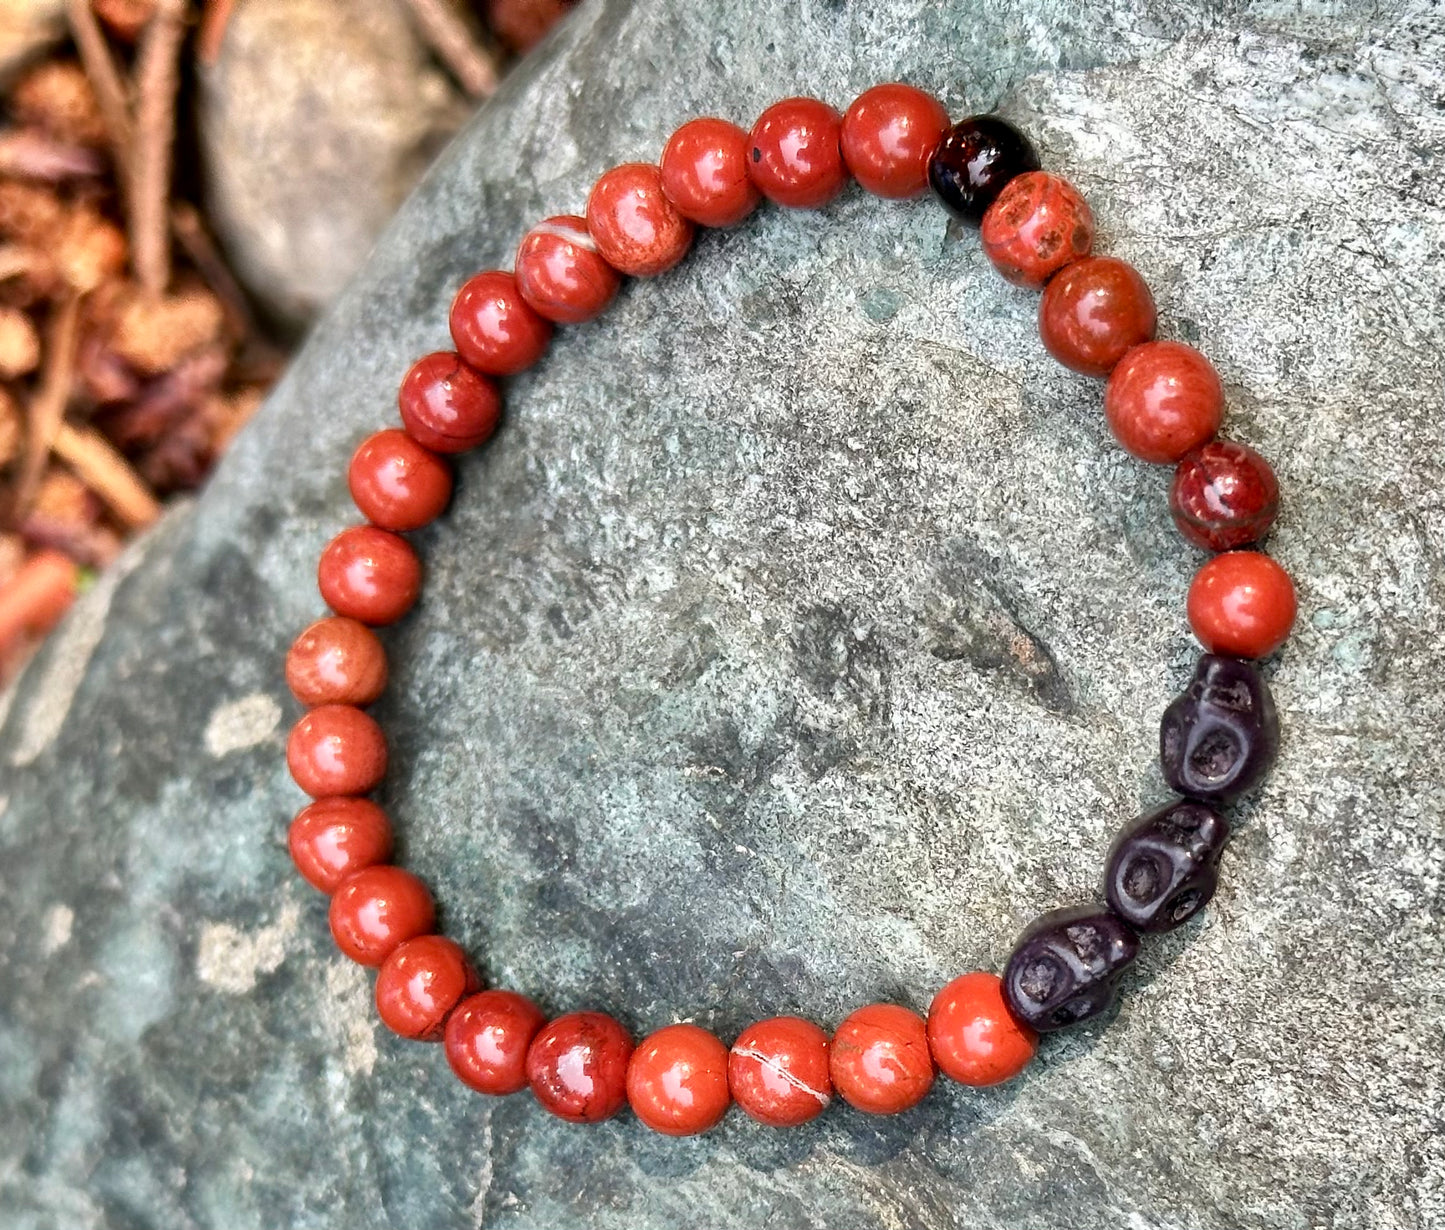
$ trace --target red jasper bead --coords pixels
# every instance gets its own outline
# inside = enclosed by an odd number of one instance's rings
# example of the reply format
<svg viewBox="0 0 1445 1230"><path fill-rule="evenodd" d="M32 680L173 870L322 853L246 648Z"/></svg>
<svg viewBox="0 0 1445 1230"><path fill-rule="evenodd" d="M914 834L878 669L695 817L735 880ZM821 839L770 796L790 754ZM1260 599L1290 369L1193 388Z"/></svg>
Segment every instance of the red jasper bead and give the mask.
<svg viewBox="0 0 1445 1230"><path fill-rule="evenodd" d="M337 614L374 626L393 623L409 611L421 590L421 566L416 553L406 541L393 533L370 526L358 526L347 529L335 537L323 551L318 568L318 584L322 597Z"/></svg>
<svg viewBox="0 0 1445 1230"><path fill-rule="evenodd" d="M412 366L401 384L398 399L402 420L408 434L424 447L438 453L459 453L484 443L494 432L501 415L501 400L494 383L466 364L454 352L438 352L425 356Z"/></svg>
<svg viewBox="0 0 1445 1230"><path fill-rule="evenodd" d="M888 199L907 199L921 195L928 190L928 165L931 154L949 125L948 112L935 97L913 86L894 83L874 86L855 99L843 117L841 132L841 150L850 174L870 193Z"/></svg>
<svg viewBox="0 0 1445 1230"><path fill-rule="evenodd" d="M621 284L617 271L603 259L582 217L567 215L549 218L528 232L520 244L515 260L515 278L522 296L535 312L552 322L575 325L595 318L612 300Z"/></svg>
<svg viewBox="0 0 1445 1230"><path fill-rule="evenodd" d="M966 974L950 982L934 998L927 1021L927 1037L935 1063L947 1076L968 1086L987 1087L1009 1080L1024 1069L1036 1053L1039 1036L1030 1028L1014 1020L1004 1001L1001 980L994 974L980 971Z"/></svg>
<svg viewBox="0 0 1445 1230"><path fill-rule="evenodd" d="M372 801L357 797L326 797L313 802L298 813L288 831L288 846L293 862L310 885L330 895L352 874L366 867L384 863L391 857L393 842L391 825L384 811Z"/></svg>
<svg viewBox="0 0 1445 1230"><path fill-rule="evenodd" d="M1209 653L1247 659L1264 658L1279 648L1288 637L1298 611L1294 586L1286 570L1262 552L1238 550L1215 556L1198 571L1190 587L1187 602L1188 620L1198 640Z"/></svg>
<svg viewBox="0 0 1445 1230"><path fill-rule="evenodd" d="M1086 375L1107 376L1130 348L1153 338L1157 314L1152 296L1142 277L1126 262L1117 258L1092 256L1068 264L1047 283L1040 305L1039 330L1046 349L1064 366Z"/></svg>
<svg viewBox="0 0 1445 1230"><path fill-rule="evenodd" d="M577 1123L595 1123L613 1116L626 1102L627 1071L634 1045L628 1032L612 1017L598 1012L579 1012L558 1017L542 1028L529 1047L526 1063L528 1083L541 1106L566 1121Z"/></svg>
<svg viewBox="0 0 1445 1230"><path fill-rule="evenodd" d="M777 102L762 113L751 131L748 171L755 185L773 202L791 208L813 208L822 206L838 195L847 182L848 174L841 150L842 119L836 110L815 98L797 97Z"/></svg>
<svg viewBox="0 0 1445 1230"><path fill-rule="evenodd" d="M530 1044L546 1022L545 1016L532 1001L514 992L502 990L486 990L463 1000L448 1019L445 1032L445 1049L449 1065L462 1082L478 1092L502 1097L527 1088L526 1057Z"/></svg>
<svg viewBox="0 0 1445 1230"><path fill-rule="evenodd" d="M1033 170L1011 178L988 209L981 224L980 235L983 252L1005 280L1016 285L1036 289L1043 287L1059 269L1090 254L1095 236L1095 222L1087 202L1069 182L1054 174Z"/></svg>
<svg viewBox="0 0 1445 1230"><path fill-rule="evenodd" d="M444 511L452 495L452 476L448 464L440 457L420 445L403 430L387 429L376 433L364 440L354 454L348 470L348 485L356 506L371 523L379 528L399 532L419 529L430 523Z"/></svg>
<svg viewBox="0 0 1445 1230"><path fill-rule="evenodd" d="M553 332L552 324L535 311L522 296L513 274L503 271L485 271L470 278L456 295L450 310L449 327L457 352L466 363L479 372L494 376L514 376L532 366L546 350Z"/></svg>
<svg viewBox="0 0 1445 1230"><path fill-rule="evenodd" d="M386 741L379 725L361 709L352 706L331 704L312 709L293 727L288 740L287 759L291 775L299 787L314 798L364 794L378 786L385 774L388 757Z"/></svg>
<svg viewBox="0 0 1445 1230"><path fill-rule="evenodd" d="M743 129L722 119L708 117L691 120L675 131L663 151L659 166L663 192L682 216L697 224L713 228L732 227L754 212L762 197L748 174L749 135Z"/></svg>
<svg viewBox="0 0 1445 1230"><path fill-rule="evenodd" d="M630 163L615 167L601 175L590 193L585 212L588 228L603 258L623 274L639 277L656 276L675 266L685 255L694 237L694 227L666 197L658 168L650 164Z"/></svg>
<svg viewBox="0 0 1445 1230"><path fill-rule="evenodd" d="M330 928L336 944L345 955L364 966L379 967L405 941L431 933L435 925L435 911L432 897L423 883L409 872L391 865L375 865L356 872L345 880L332 896L329 911Z"/></svg>
<svg viewBox="0 0 1445 1230"><path fill-rule="evenodd" d="M662 1028L643 1040L633 1053L627 1073L627 1098L638 1119L651 1129L667 1135L682 1136L705 1132L721 1120L730 1103L728 1080L728 1050L715 1035L695 1025L682 1023Z"/></svg>
<svg viewBox="0 0 1445 1230"><path fill-rule="evenodd" d="M285 673L288 686L298 701L309 707L328 704L369 705L381 696L388 679L388 664L381 642L372 630L354 619L331 615L312 623L294 641L287 655Z"/></svg>
<svg viewBox="0 0 1445 1230"><path fill-rule="evenodd" d="M756 1120L771 1127L789 1127L804 1124L819 1115L831 1102L832 1088L829 1072L829 1037L817 1024L796 1017L784 1016L760 1021L748 1027L735 1041L729 1053L728 1071L731 1094L743 1111Z"/></svg>
<svg viewBox="0 0 1445 1230"><path fill-rule="evenodd" d="M926 1094L933 1083L935 1072L924 1020L909 1010L895 1004L881 1003L862 1007L846 1019L835 1032L830 1049L830 1075L836 1091L855 1108L873 1114L895 1114L916 1105Z"/></svg>
<svg viewBox="0 0 1445 1230"><path fill-rule="evenodd" d="M1256 451L1235 441L1213 440L1183 457L1177 466L1168 500L1176 524L1187 541L1206 550L1225 551L1262 540L1272 525L1278 512L1279 492L1277 480L1269 463Z"/></svg>
<svg viewBox="0 0 1445 1230"><path fill-rule="evenodd" d="M1199 351L1178 341L1150 341L1130 349L1114 368L1105 390L1104 411L1111 431L1126 451L1146 462L1174 464L1187 453L1212 439L1223 421L1224 389L1215 369Z"/></svg>
<svg viewBox="0 0 1445 1230"><path fill-rule="evenodd" d="M398 944L382 964L375 986L375 1003L382 1022L400 1036L417 1041L440 1041L449 1015L464 998L478 989L481 981L459 945L440 935L422 935Z"/></svg>

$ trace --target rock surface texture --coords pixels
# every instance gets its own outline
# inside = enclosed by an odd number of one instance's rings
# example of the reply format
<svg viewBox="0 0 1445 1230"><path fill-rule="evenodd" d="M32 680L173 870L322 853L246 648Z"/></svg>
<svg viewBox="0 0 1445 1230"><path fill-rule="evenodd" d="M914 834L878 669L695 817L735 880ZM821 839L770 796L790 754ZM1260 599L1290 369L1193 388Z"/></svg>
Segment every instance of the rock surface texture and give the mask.
<svg viewBox="0 0 1445 1230"><path fill-rule="evenodd" d="M1391 4L756 3L746 20L699 0L587 5L464 134L413 198L196 507L175 514L89 596L5 703L0 752L0 1201L7 1227L795 1227L1002 1230L1425 1230L1445 1224L1441 780L1445 778L1445 423L1439 271L1445 258L1445 48L1437 7ZM694 1141L658 1138L628 1116L585 1130L548 1120L525 1096L493 1104L451 1079L438 1048L397 1041L375 1023L368 976L332 950L322 901L290 869L282 841L299 798L284 769L283 649L319 608L313 573L320 546L350 518L344 463L358 438L394 417L394 390L411 357L444 343L447 301L468 272L508 260L526 224L577 208L610 163L656 156L673 126L699 112L748 120L782 91L810 91L842 105L867 84L900 76L941 92L955 115L1000 105L1092 200L1104 248L1135 262L1156 289L1165 333L1201 346L1224 374L1231 430L1278 466L1284 506L1271 546L1300 582L1303 620L1271 675L1286 737L1278 769L1237 819L1218 895L1196 922L1149 945L1112 1021L1046 1041L1022 1080L984 1093L949 1085L894 1120L841 1108L789 1133L738 1116ZM1106 434L1099 384L1051 364L1035 336L1036 295L1006 286L933 203L887 205L852 191L822 213L763 212L740 232L707 235L675 274L627 289L602 321L565 332L536 371L513 382L496 445L462 462L453 514L420 537L429 575L422 604L393 637L394 684L379 709L395 753L383 800L398 821L404 862L434 885L446 925L497 983L536 995L548 1010L606 1009L639 1033L687 1017L730 1038L757 1016L795 1011L833 1026L861 1003L889 998L918 1009L954 974L999 964L1032 915L1094 894L1114 830L1164 797L1154 753L1159 715L1193 668L1183 595L1199 556L1180 541L1165 506L1169 472L1130 461Z"/></svg>

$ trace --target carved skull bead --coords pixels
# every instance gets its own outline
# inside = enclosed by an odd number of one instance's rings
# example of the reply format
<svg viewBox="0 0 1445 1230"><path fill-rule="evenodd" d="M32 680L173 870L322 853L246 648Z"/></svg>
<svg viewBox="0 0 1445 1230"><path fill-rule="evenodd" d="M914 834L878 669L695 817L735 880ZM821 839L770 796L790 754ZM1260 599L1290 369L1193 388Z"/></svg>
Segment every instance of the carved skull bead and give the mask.
<svg viewBox="0 0 1445 1230"><path fill-rule="evenodd" d="M1224 802L1248 791L1261 781L1276 758L1279 742L1279 725L1273 699L1265 682L1252 662L1207 653L1201 657L1189 686L1167 709L1161 723L1160 750L1163 775L1171 787L1180 794L1210 802Z"/></svg>
<svg viewBox="0 0 1445 1230"><path fill-rule="evenodd" d="M1138 937L1119 917L1100 905L1083 905L1055 910L1039 917L1024 931L1007 962L1003 977L1004 996L1014 1018L1040 1032L1059 1030L1105 1012L1116 998L1119 979L1140 950Z"/></svg>
<svg viewBox="0 0 1445 1230"><path fill-rule="evenodd" d="M1230 828L1224 818L1202 803L1179 800L1132 821L1119 834L1110 849L1106 863L1104 889L1110 907L1134 929L1153 932L1170 930L1191 918L1211 899L1217 886L1217 868Z"/></svg>

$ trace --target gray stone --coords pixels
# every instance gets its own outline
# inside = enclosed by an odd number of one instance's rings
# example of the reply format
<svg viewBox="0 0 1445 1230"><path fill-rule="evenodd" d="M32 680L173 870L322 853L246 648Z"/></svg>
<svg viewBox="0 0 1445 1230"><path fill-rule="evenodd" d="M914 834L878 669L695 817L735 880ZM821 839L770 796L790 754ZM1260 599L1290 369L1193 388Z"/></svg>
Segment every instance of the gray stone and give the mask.
<svg viewBox="0 0 1445 1230"><path fill-rule="evenodd" d="M1442 34L1437 8L1396 4L790 4L641 0L587 7L473 124L419 190L194 509L176 513L88 598L12 695L0 735L0 1206L6 1227L868 1227L988 1230L1427 1230L1445 1223L1441 926L1445 415L1442 411ZM492 1105L451 1080L439 1050L396 1041L374 1025L366 976L332 952L323 902L290 872L282 839L299 797L284 773L283 648L318 608L311 575L321 544L349 519L343 463L361 433L386 420L407 359L444 341L448 296L469 270L507 260L527 221L582 204L590 180L614 160L655 156L672 125L700 111L746 118L787 89L844 100L869 82L901 76L939 90L956 114L1001 104L1094 201L1105 247L1138 263L1158 292L1166 334L1199 342L1224 373L1233 431L1276 461L1286 501L1272 547L1299 580L1304 615L1271 676L1286 736L1279 769L1238 819L1219 895L1197 923L1149 945L1114 1019L1047 1042L1025 1078L989 1093L949 1086L894 1120L840 1108L790 1134L760 1129L738 1114L696 1141L658 1139L627 1116L588 1131L548 1121L526 1097ZM1194 565L1165 512L1166 471L1130 463L1106 436L1096 383L1060 372L1040 351L1032 295L1008 288L931 203L883 204L852 192L821 213L765 212L737 233L705 235L677 273L628 288L604 321L566 332L535 372L510 384L508 422L492 449L464 460L452 516L418 537L430 570L424 602L391 639L396 683L379 709L396 756L384 797L415 867L490 980L536 995L548 1009L604 1008L639 1032L688 1016L728 1036L762 1013L802 1012L828 1023L879 997L919 1007L953 973L998 964L1033 913L1091 895L1112 830L1163 795L1153 751L1159 715L1192 666L1182 600Z"/></svg>

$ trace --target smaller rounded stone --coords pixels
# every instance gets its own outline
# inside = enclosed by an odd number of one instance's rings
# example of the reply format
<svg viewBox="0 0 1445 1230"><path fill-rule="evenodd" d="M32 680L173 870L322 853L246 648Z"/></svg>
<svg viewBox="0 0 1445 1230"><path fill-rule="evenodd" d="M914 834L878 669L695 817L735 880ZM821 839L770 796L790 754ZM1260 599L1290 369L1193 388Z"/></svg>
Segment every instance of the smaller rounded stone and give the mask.
<svg viewBox="0 0 1445 1230"><path fill-rule="evenodd" d="M449 327L457 352L466 363L477 371L492 376L514 376L530 367L545 353L553 332L552 324L534 310L523 297L513 274L498 270L480 272L468 280L457 293L450 309Z"/></svg>
<svg viewBox="0 0 1445 1230"><path fill-rule="evenodd" d="M388 760L387 744L380 727L368 714L353 706L332 704L311 709L291 730L287 747L288 768L297 785L314 798L364 794L376 787L384 778Z"/></svg>
<svg viewBox="0 0 1445 1230"><path fill-rule="evenodd" d="M542 1028L529 1047L526 1063L528 1082L539 1103L549 1112L571 1123L599 1123L617 1113L627 1101L627 1070L634 1049L632 1039L624 1027L611 1016L596 1012L579 1012L557 1017Z"/></svg>
<svg viewBox="0 0 1445 1230"><path fill-rule="evenodd" d="M1211 808L1191 800L1178 800L1132 821L1121 830L1108 852L1104 877L1105 896L1113 912L1138 931L1163 932L1183 924L1203 909L1217 889L1217 868L1230 831L1227 821Z"/></svg>
<svg viewBox="0 0 1445 1230"><path fill-rule="evenodd" d="M402 618L411 608L420 592L421 564L413 548L396 534L370 526L358 526L342 531L324 549L318 567L318 584L322 597L337 614L373 626L390 624Z"/></svg>
<svg viewBox="0 0 1445 1230"><path fill-rule="evenodd" d="M934 96L915 87L899 83L875 85L856 98L844 115L841 131L841 148L847 168L865 190L885 199L910 199L928 191L928 166L931 155L949 124L948 112Z"/></svg>
<svg viewBox="0 0 1445 1230"><path fill-rule="evenodd" d="M1216 555L1200 569L1190 587L1187 604L1189 622L1199 642L1209 653L1247 659L1262 659L1280 648L1288 637L1298 612L1294 586L1286 570L1263 552L1239 550Z"/></svg>
<svg viewBox="0 0 1445 1230"><path fill-rule="evenodd" d="M1180 459L1169 493L1169 507L1180 533L1193 545L1212 551L1227 551L1261 541L1273 525L1279 506L1279 485L1270 464L1256 450L1232 441L1212 440Z"/></svg>
<svg viewBox="0 0 1445 1230"><path fill-rule="evenodd" d="M1139 937L1119 918L1103 906L1083 905L1055 910L1040 916L1023 932L1005 966L1002 982L1006 1004L1014 1019L1040 1033L1065 1028L1105 1013L1117 999L1119 981L1139 952Z"/></svg>
<svg viewBox="0 0 1445 1230"><path fill-rule="evenodd" d="M931 154L928 169L929 182L942 204L956 217L974 226L980 225L987 211L1008 183L1021 174L1040 169L1037 152L1022 131L997 115L980 115L963 119L946 131Z"/></svg>
<svg viewBox="0 0 1445 1230"><path fill-rule="evenodd" d="M477 990L480 984L479 977L459 945L447 938L437 935L422 935L398 944L382 964L375 985L374 996L378 1014L385 1025L399 1036L417 1041L440 1042L449 1015L464 998Z"/></svg>
<svg viewBox="0 0 1445 1230"><path fill-rule="evenodd" d="M917 1104L931 1088L935 1072L924 1019L900 1005L881 1003L866 1006L851 1014L836 1030L830 1046L830 1077L835 1090L853 1107L872 1114L896 1114Z"/></svg>
<svg viewBox="0 0 1445 1230"><path fill-rule="evenodd" d="M672 268L684 258L693 240L694 227L665 196L659 169L651 164L629 163L612 168L600 177L590 193L586 208L587 228L605 261L624 274L637 277L654 277Z"/></svg>
<svg viewBox="0 0 1445 1230"><path fill-rule="evenodd" d="M1180 342L1163 340L1142 343L1129 350L1112 370L1105 390L1104 407L1109 429L1128 453L1147 462L1174 465L1186 454L1213 439L1223 421L1224 387L1212 364L1197 350Z"/></svg>
<svg viewBox="0 0 1445 1230"><path fill-rule="evenodd" d="M374 632L357 620L340 616L329 616L313 622L294 641L287 655L285 673L288 686L298 701L308 707L332 704L363 706L371 704L382 695L388 679L388 664L383 646Z"/></svg>
<svg viewBox="0 0 1445 1230"><path fill-rule="evenodd" d="M620 275L600 254L583 218L569 215L550 217L527 233L521 242L515 260L515 276L520 293L536 313L559 324L578 324L595 318L610 304L620 285Z"/></svg>
<svg viewBox="0 0 1445 1230"><path fill-rule="evenodd" d="M390 859L393 847L392 827L384 811L372 801L358 797L325 797L317 800L301 810L293 820L288 833L288 849L298 870L311 886L330 895L351 875L364 868L385 863Z"/></svg>
<svg viewBox="0 0 1445 1230"><path fill-rule="evenodd" d="M981 245L987 258L1009 283L1039 290L1063 267L1090 254L1095 236L1095 222L1087 202L1066 179L1041 171L1029 171L1010 180L985 213L980 230Z"/></svg>
<svg viewBox="0 0 1445 1230"><path fill-rule="evenodd" d="M927 1036L932 1055L939 1069L952 1079L969 1086L986 1087L1000 1084L1021 1073L1037 1052L1038 1036L1034 1030L1014 1020L1004 1000L1001 980L990 972L978 971L954 979L935 996L927 1020Z"/></svg>
<svg viewBox="0 0 1445 1230"><path fill-rule="evenodd" d="M675 131L666 146L659 163L663 191L679 213L696 224L712 228L732 227L747 218L756 208L762 197L748 174L749 134L736 125L719 118L707 117L690 120Z"/></svg>
<svg viewBox="0 0 1445 1230"><path fill-rule="evenodd" d="M820 100L796 96L773 104L761 114L749 137L748 172L754 184L772 202L790 208L818 208L835 198L847 183L848 173L841 150L842 118L835 109Z"/></svg>
<svg viewBox="0 0 1445 1230"><path fill-rule="evenodd" d="M531 1042L546 1023L546 1017L532 1001L514 992L502 990L486 990L463 1000L448 1019L445 1031L445 1050L449 1065L462 1082L476 1091L493 1096L504 1096L527 1088L526 1059Z"/></svg>
<svg viewBox="0 0 1445 1230"><path fill-rule="evenodd" d="M638 1119L653 1131L672 1136L695 1135L706 1131L720 1122L730 1103L728 1080L729 1051L715 1035L697 1026L685 1023L663 1027L643 1040L632 1054L627 1075L627 1098Z"/></svg>
<svg viewBox="0 0 1445 1230"><path fill-rule="evenodd" d="M501 414L501 398L494 383L462 361L455 352L435 352L420 359L409 370L400 387L398 399L400 413L407 433L422 446L435 452L451 454L465 451L484 443L494 433Z"/></svg>
<svg viewBox="0 0 1445 1230"><path fill-rule="evenodd" d="M440 456L421 446L403 430L388 429L376 433L364 440L353 455L348 472L349 488L357 508L377 528L398 532L420 529L435 520L446 508L452 493L452 476L449 466Z"/></svg>
<svg viewBox="0 0 1445 1230"><path fill-rule="evenodd" d="M337 946L346 956L364 966L379 967L403 942L433 932L435 924L435 909L431 895L423 883L412 874L392 865L375 865L356 872L345 880L332 896L329 912L330 929Z"/></svg>
<svg viewBox="0 0 1445 1230"><path fill-rule="evenodd" d="M829 1105L833 1093L829 1071L829 1037L818 1025L797 1017L783 1016L763 1020L747 1027L730 1048L728 1063L729 1086L733 1098L745 1114L770 1127L792 1127L811 1121Z"/></svg>
<svg viewBox="0 0 1445 1230"><path fill-rule="evenodd" d="M1039 331L1045 347L1056 360L1072 370L1086 375L1106 377L1130 349L1152 339L1156 323L1156 311L1152 295L1140 274L1125 261L1111 257L1090 256L1068 264L1048 282L1040 302Z"/></svg>

